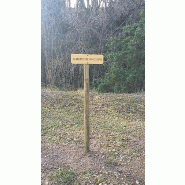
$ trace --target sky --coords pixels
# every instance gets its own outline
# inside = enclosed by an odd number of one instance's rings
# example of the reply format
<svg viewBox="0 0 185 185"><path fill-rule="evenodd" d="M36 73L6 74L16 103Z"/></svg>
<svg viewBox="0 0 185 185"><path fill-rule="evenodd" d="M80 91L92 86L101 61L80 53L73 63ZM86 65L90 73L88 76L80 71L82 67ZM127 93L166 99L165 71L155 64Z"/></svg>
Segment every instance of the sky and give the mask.
<svg viewBox="0 0 185 185"><path fill-rule="evenodd" d="M75 3L76 5L76 0L71 0L71 7L74 7ZM86 5L86 0L85 3Z"/></svg>
<svg viewBox="0 0 185 185"><path fill-rule="evenodd" d="M76 2L76 0L71 0L71 6L74 7L74 5Z"/></svg>

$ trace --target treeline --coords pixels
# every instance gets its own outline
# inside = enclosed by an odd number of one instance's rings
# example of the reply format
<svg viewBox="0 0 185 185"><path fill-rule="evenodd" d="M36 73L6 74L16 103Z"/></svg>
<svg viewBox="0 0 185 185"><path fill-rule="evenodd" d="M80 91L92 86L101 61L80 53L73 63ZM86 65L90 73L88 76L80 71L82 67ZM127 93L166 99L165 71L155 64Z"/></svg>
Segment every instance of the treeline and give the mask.
<svg viewBox="0 0 185 185"><path fill-rule="evenodd" d="M57 87L64 90L74 90L83 87L83 65L71 65L71 54L103 54L105 57L105 65L90 65L90 79L91 87L95 88L101 92L134 92L144 90L144 65L145 61L144 54L144 16L145 0L76 0L76 4L74 8L71 7L71 0L41 0L41 21L41 75L42 86L51 87Z"/></svg>

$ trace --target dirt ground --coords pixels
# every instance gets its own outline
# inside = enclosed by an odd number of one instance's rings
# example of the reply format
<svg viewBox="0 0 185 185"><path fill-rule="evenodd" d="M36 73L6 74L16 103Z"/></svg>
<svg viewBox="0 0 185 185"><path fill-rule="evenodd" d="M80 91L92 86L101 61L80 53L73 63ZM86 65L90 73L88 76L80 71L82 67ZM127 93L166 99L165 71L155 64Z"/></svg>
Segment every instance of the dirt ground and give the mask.
<svg viewBox="0 0 185 185"><path fill-rule="evenodd" d="M49 92L45 91L41 93L45 99L42 103L43 110L48 110L42 113L43 118L42 122L44 123L42 136L41 153L41 176L42 184L57 184L48 177L51 173L59 170L63 167L75 172L77 176L77 182L73 183L65 183L68 184L82 184L86 185L90 184L109 185L119 184L130 185L145 185L145 153L144 149L145 143L144 136L142 130L142 135L138 136L139 131L137 129L140 122L136 120L132 125L128 126L129 130L118 132L115 127L115 132L106 130L108 124L104 126L105 131L101 131L97 123L92 123L94 132L91 131L90 144L90 152L85 155L83 140L83 129L78 131L69 130L68 137L74 138L72 141L58 140L50 142L46 139L45 135L49 136L49 128L47 132L44 130L46 123L57 119L56 111L52 114L52 110L59 110L59 108L57 109L56 97L60 100L59 96L64 97L64 93L60 92ZM95 113L96 111L102 107L95 104L104 98L111 104L110 107L116 104L116 107L121 107L119 105L120 101L110 101L112 95L106 95L101 96L96 94L94 97L94 107L97 107ZM112 110L104 110L106 106L103 106L102 109L108 116ZM81 140L81 142L74 142L77 134ZM116 96L121 100L124 97L120 95ZM112 140L111 138L117 138L121 138L118 142L116 139ZM70 109L72 110L70 114L74 113L74 109ZM76 97L76 95L72 94L72 98ZM65 94L69 98L70 94ZM81 107L83 107L83 100L82 103ZM66 101L65 104L70 103ZM109 102L115 103L113 105ZM123 106L127 105L125 102ZM118 145L121 141L120 147ZM116 114L113 111L112 114ZM64 122L60 123L64 125ZM61 182L60 184L66 184ZM129 97L134 98L129 95ZM130 106L130 101L128 104Z"/></svg>
<svg viewBox="0 0 185 185"><path fill-rule="evenodd" d="M131 162L130 165L131 167L135 162L135 171L131 168L129 173L128 168L129 170L128 162L125 163L125 166L114 167L113 165L110 169L110 167L106 167L105 162L110 156L109 153L101 148L92 148L91 146L91 151L86 155L84 152L84 146L80 145L72 144L68 144L64 145L60 144L48 145L50 144L48 144L42 145L41 161L42 163L41 169L43 182L45 184L50 184L50 182L48 178L47 177L50 172L55 170L60 169L61 166L66 166L70 168L72 170L78 172L89 170L91 171L91 175L96 178L96 177L101 175L102 174L106 174L106 176L110 176L108 175L114 176L121 181L121 179L128 178L133 185L136 184L144 184L144 180L143 182L142 177L144 174L144 168L142 174L140 174L140 178L142 179L137 179L135 174L137 174L137 168L138 162L136 158L136 160ZM87 178L84 182L85 185L89 184L93 184L90 179ZM115 184L105 180L106 181L103 183L98 183L101 184ZM123 184L128 184L124 181L123 179ZM138 169L142 168L138 165Z"/></svg>

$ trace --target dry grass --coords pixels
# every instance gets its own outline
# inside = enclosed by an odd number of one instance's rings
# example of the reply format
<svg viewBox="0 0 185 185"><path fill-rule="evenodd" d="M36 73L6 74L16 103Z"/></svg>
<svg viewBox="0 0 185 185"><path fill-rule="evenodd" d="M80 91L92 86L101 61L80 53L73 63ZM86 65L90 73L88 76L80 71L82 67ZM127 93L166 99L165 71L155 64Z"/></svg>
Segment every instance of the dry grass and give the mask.
<svg viewBox="0 0 185 185"><path fill-rule="evenodd" d="M69 177L66 179L71 179L70 174L76 175L74 180L67 183L70 184L138 184L144 184L145 164L145 122L145 93L125 94L118 94L106 93L102 94L92 91L90 93L90 152L86 156L84 153L83 134L84 130L83 121L83 90L73 91L53 91L45 89L42 92L42 149L42 184L67 184L61 180L58 174L62 174L61 169L65 168L68 172Z"/></svg>

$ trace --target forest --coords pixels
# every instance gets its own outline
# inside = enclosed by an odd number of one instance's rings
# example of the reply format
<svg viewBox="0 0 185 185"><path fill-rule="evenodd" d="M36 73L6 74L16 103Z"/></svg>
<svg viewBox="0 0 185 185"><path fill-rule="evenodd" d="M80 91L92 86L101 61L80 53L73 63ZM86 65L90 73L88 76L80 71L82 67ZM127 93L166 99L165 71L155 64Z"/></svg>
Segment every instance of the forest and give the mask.
<svg viewBox="0 0 185 185"><path fill-rule="evenodd" d="M99 92L130 93L145 91L145 0L76 0L75 6L72 6L71 0L41 0L41 83L42 87L54 88L58 88L62 90L76 90L83 87L83 65L77 65L71 64L71 54L100 54L104 55L104 65L90 65L90 88L96 89Z"/></svg>

